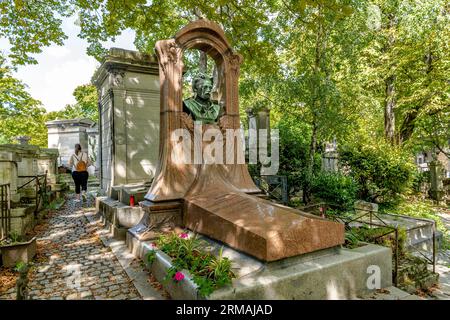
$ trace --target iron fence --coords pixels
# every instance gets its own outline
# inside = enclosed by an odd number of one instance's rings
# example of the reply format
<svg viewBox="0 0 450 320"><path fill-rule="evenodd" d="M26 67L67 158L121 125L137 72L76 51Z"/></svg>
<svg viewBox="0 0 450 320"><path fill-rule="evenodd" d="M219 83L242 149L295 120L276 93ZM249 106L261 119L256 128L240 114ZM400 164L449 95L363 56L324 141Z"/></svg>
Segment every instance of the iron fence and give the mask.
<svg viewBox="0 0 450 320"><path fill-rule="evenodd" d="M11 230L11 188L9 183L7 184L0 184L0 220L1 218L0 225L0 240L5 239L9 234Z"/></svg>
<svg viewBox="0 0 450 320"><path fill-rule="evenodd" d="M271 198L286 205L288 204L288 189L287 178L286 176L272 175L263 175L259 176L254 176L253 178L257 186L267 195Z"/></svg>
<svg viewBox="0 0 450 320"><path fill-rule="evenodd" d="M45 174L40 174L32 176L18 176L18 178L24 178L24 179L28 178L31 180L29 180L25 183L17 188L18 191L33 183L34 181L34 186L36 199L35 208L35 214L37 214L41 201L44 203L48 201L47 196L47 172L43 173Z"/></svg>
<svg viewBox="0 0 450 320"><path fill-rule="evenodd" d="M399 255L399 226L394 226L389 224L381 217L379 213L372 210L362 209L356 209L362 214L358 214L354 208L350 210L344 208L338 205L332 205L324 203L320 203L303 207L302 210L324 217L337 222L344 223L346 231L350 231L353 225L357 224L368 225L369 228L376 227L381 227L390 230L371 239L374 242L379 239L393 233L394 235L394 247L392 248L394 257L393 281L395 286L398 286ZM421 255L427 263L432 265L433 273L435 273L436 263L436 222L420 218L413 218L406 216L401 216L402 218L418 220L423 222L422 225L407 229L410 231L427 225L432 228L432 254L430 258L417 248L412 245L409 248ZM329 213L329 209L338 210L342 212L340 213ZM383 213L383 215L398 217L399 215L388 213ZM313 210L319 207L319 212ZM348 214L341 214L345 212Z"/></svg>

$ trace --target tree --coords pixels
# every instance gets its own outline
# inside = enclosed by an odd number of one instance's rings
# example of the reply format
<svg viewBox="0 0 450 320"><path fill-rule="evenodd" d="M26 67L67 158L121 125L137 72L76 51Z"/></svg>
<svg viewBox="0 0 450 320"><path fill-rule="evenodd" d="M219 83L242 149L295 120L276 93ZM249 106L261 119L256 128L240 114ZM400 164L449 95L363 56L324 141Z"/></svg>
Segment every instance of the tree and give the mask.
<svg viewBox="0 0 450 320"><path fill-rule="evenodd" d="M73 7L69 6L68 1L49 0L43 1L15 0L5 0L0 2L0 37L8 40L11 47L9 56L10 62L14 65L33 64L38 62L30 55L42 52L42 48L53 44L62 45L67 36L63 32L61 28L62 21L60 17L67 17L73 14Z"/></svg>
<svg viewBox="0 0 450 320"><path fill-rule="evenodd" d="M87 84L81 85L75 88L73 95L76 99L76 103L72 105L67 105L63 110L57 111L49 112L46 116L47 121L58 119L64 119L87 118L97 123L99 118L98 113L98 96L96 87L94 85Z"/></svg>
<svg viewBox="0 0 450 320"><path fill-rule="evenodd" d="M419 123L430 123L428 118L441 114L447 109L450 103L449 96L449 81L450 63L448 57L449 53L450 33L448 29L450 14L447 0L429 0L418 2L414 1L380 0L374 2L380 10L381 27L371 31L370 40L361 58L361 69L366 79L361 79L373 98L384 105L384 134L388 141L402 145L411 146L421 142L416 133Z"/></svg>
<svg viewBox="0 0 450 320"><path fill-rule="evenodd" d="M0 140L4 143L15 143L15 137L23 135L27 135L31 137L31 144L47 147L47 130L44 123L44 118L45 110L42 106L40 101L33 99L27 91L26 85L12 76L11 68L7 66L4 58L0 56Z"/></svg>

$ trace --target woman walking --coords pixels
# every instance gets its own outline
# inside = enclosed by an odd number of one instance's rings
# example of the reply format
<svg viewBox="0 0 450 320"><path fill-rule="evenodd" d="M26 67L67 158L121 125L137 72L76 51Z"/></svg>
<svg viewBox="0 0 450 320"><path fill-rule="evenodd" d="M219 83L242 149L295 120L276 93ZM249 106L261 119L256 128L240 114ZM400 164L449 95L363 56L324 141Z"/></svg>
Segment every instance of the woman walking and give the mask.
<svg viewBox="0 0 450 320"><path fill-rule="evenodd" d="M83 152L80 144L75 144L75 153L70 157L69 164L72 168L72 176L75 184L76 200L74 201L79 202L80 200L80 188L82 191L82 196L84 201L86 201L87 182L89 175L87 169L89 165L89 159L87 153Z"/></svg>

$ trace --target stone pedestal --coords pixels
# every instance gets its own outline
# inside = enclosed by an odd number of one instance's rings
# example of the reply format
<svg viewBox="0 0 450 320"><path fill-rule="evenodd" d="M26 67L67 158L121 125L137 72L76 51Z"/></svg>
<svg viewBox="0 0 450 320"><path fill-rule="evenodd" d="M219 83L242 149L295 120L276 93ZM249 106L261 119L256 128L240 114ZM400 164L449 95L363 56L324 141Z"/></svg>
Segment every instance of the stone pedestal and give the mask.
<svg viewBox="0 0 450 320"><path fill-rule="evenodd" d="M227 183L220 166L211 165L203 165L196 181L189 193L184 199L184 224L188 228L228 244L231 247L251 255L264 261L273 261L340 245L344 242L344 225L284 206L250 195L241 192Z"/></svg>
<svg viewBox="0 0 450 320"><path fill-rule="evenodd" d="M35 226L35 214L34 216L35 206L33 205L27 205L29 206L24 206L11 209L11 233L15 233L23 236L30 230Z"/></svg>
<svg viewBox="0 0 450 320"><path fill-rule="evenodd" d="M99 156L101 189L110 197L112 187L133 183L146 183L151 181L154 176L158 161L160 115L159 108L160 94L158 71L158 65L154 56L142 54L134 51L112 48L93 78L99 92L100 115L99 128Z"/></svg>
<svg viewBox="0 0 450 320"><path fill-rule="evenodd" d="M137 239L141 241L152 239L162 232L170 231L177 227L181 227L183 225L182 210L183 205L181 201L170 201L162 203L157 203L145 200L145 201L138 203L144 212L142 219L138 224L128 231Z"/></svg>

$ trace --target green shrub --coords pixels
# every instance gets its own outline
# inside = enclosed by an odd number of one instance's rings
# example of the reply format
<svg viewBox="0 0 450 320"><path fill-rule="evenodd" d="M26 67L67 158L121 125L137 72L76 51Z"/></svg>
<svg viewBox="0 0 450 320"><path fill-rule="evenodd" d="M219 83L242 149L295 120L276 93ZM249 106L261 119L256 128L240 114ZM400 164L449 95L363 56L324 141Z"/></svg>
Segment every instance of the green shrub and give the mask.
<svg viewBox="0 0 450 320"><path fill-rule="evenodd" d="M305 188L309 188L309 184L311 180L307 169L309 150L309 143L310 129L307 125L303 124L293 117L283 117L277 124L276 129L279 130L280 145L279 156L279 175L283 175L287 176L288 185L291 191L296 192ZM321 156L317 152L314 163L314 171L320 170L321 164Z"/></svg>
<svg viewBox="0 0 450 320"><path fill-rule="evenodd" d="M414 172L412 179L413 183L412 181L413 190L416 192L420 192L421 190L421 185L424 183L430 183L430 171L419 172L418 170Z"/></svg>
<svg viewBox="0 0 450 320"><path fill-rule="evenodd" d="M345 208L351 208L357 197L358 185L351 176L348 176L338 172L320 172L315 175L312 181L312 190L313 194L328 203L335 204L342 206Z"/></svg>
<svg viewBox="0 0 450 320"><path fill-rule="evenodd" d="M231 261L227 257L223 257L221 248L218 257L202 249L209 244L204 241L199 240L196 235L190 236L186 233L179 234L173 233L162 235L156 241L156 247L172 258L172 267L167 270L165 281L170 281L175 275L183 270L188 270L193 276L193 281L197 284L200 295L204 296L208 296L215 290L225 285L230 284L235 275L232 271ZM156 258L154 251L150 251L147 257L147 262L150 264L154 262Z"/></svg>
<svg viewBox="0 0 450 320"><path fill-rule="evenodd" d="M413 176L416 169L409 155L388 145L382 144L377 146L375 143L372 145L362 145L341 147L339 151L341 167L348 168L350 173L359 185L359 197L364 200L372 202L385 202L392 201L401 194L410 190L412 186Z"/></svg>

